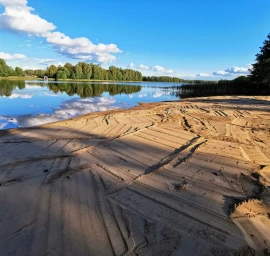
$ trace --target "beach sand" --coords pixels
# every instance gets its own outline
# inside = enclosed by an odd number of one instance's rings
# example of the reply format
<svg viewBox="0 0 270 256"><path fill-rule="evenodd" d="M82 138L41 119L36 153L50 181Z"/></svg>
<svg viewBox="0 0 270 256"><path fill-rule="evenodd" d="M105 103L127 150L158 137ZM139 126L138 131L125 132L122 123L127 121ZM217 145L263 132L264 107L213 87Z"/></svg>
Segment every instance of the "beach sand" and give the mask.
<svg viewBox="0 0 270 256"><path fill-rule="evenodd" d="M0 255L129 255L195 255L255 255L253 250L262 250L270 247L270 97L209 97L140 105L132 109L94 113L73 119L26 129L15 129L0 132Z"/></svg>

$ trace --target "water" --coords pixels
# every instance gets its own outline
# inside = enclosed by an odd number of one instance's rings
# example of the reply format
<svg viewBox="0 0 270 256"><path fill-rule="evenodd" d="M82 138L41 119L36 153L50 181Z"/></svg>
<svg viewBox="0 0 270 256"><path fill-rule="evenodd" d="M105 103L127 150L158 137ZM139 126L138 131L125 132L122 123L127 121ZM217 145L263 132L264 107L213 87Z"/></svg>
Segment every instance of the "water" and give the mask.
<svg viewBox="0 0 270 256"><path fill-rule="evenodd" d="M52 82L46 83L39 81L16 81L0 80L0 129L7 129L21 127L28 127L47 123L71 118L80 115L93 112L111 110L122 108L130 108L139 104L139 102L155 102L175 100L178 99L173 93L173 87L180 84L162 83L97 83Z"/></svg>

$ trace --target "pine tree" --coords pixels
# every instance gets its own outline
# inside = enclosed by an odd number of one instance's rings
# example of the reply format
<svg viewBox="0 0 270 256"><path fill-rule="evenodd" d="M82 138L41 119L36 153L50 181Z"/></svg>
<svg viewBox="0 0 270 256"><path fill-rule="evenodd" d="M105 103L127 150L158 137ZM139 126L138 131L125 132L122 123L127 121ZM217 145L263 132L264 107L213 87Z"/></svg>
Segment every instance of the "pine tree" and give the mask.
<svg viewBox="0 0 270 256"><path fill-rule="evenodd" d="M256 56L256 61L257 61L254 65L253 63L253 68L251 71L251 80L257 83L270 84L270 34L269 34L264 42L264 43L263 47L260 47L260 54L259 52Z"/></svg>

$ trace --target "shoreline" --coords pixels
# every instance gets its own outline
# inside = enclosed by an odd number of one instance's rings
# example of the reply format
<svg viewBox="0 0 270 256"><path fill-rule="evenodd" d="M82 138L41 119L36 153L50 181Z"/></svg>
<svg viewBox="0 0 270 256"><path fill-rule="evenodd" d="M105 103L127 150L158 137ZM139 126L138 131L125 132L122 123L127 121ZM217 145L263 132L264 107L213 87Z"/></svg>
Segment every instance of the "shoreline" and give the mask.
<svg viewBox="0 0 270 256"><path fill-rule="evenodd" d="M181 84L183 83L171 82L162 82L144 81L126 81L108 80L97 80L79 79L60 79L56 80L51 78L49 78L48 82L106 82L125 83L168 83L177 84ZM33 81L42 81L46 82L44 79L36 77L0 77L0 80L10 80L14 81L18 80Z"/></svg>
<svg viewBox="0 0 270 256"><path fill-rule="evenodd" d="M16 233L16 239L4 239L0 243L0 249L4 254L16 245L19 251L27 240L30 245L27 254L47 254L53 248L57 254L65 254L70 250L60 244L68 244L74 255L120 255L130 252L143 255L162 252L174 255L202 255L202 251L205 255L229 255L244 249L248 252L270 248L270 174L270 96L225 96L219 97L190 98L171 102L143 103L130 109L121 109L90 113L70 119L28 128L18 128L0 131L0 145L3 150L0 154L0 188L3 198L3 226L0 235L7 238Z"/></svg>

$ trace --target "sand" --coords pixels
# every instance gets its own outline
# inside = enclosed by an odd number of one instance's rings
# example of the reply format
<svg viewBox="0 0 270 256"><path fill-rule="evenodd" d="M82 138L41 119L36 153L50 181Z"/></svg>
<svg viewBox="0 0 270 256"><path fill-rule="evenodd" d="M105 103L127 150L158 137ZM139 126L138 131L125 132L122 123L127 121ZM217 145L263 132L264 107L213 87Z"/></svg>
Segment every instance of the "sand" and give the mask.
<svg viewBox="0 0 270 256"><path fill-rule="evenodd" d="M255 251L270 249L270 97L212 97L142 105L132 109L89 114L73 119L26 129L16 129L0 132L0 255L178 255L254 255Z"/></svg>

